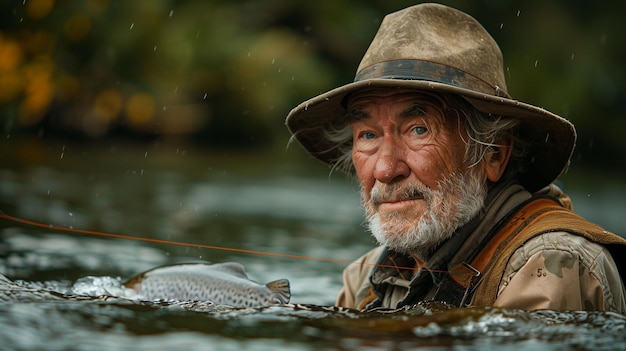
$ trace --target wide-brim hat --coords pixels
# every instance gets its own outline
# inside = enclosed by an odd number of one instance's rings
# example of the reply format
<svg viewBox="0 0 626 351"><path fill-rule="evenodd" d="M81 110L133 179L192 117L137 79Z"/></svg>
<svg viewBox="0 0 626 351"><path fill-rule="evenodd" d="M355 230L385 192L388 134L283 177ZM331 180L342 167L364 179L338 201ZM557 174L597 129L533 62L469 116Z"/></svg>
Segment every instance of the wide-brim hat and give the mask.
<svg viewBox="0 0 626 351"><path fill-rule="evenodd" d="M526 169L519 179L529 191L536 191L551 183L561 174L568 164L574 148L576 137L575 128L569 121L544 109L513 99L508 95L504 75L502 54L498 45L485 29L471 16L447 6L427 3L413 6L387 15L359 65L354 82L339 87L301 103L290 112L286 120L287 127L299 143L313 156L332 165L338 160L340 147L324 137L325 130L346 114L346 97L361 89L381 88L392 89L412 89L438 93L455 94L465 99L478 110L484 113L519 118L519 135L532 146L527 158Z"/></svg>

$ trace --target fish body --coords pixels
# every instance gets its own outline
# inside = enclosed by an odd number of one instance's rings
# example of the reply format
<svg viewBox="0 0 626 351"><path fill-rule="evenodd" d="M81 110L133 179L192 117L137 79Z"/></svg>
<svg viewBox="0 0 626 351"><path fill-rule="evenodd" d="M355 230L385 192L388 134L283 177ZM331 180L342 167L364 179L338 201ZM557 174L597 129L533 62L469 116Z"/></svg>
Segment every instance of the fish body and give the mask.
<svg viewBox="0 0 626 351"><path fill-rule="evenodd" d="M262 285L251 280L247 276L242 265L234 262L214 264L197 263L172 265L156 268L140 274L128 280L124 285L132 289L143 298L150 300L205 301L238 308L257 307L288 303L290 298L290 292L289 281L285 279L278 280Z"/></svg>

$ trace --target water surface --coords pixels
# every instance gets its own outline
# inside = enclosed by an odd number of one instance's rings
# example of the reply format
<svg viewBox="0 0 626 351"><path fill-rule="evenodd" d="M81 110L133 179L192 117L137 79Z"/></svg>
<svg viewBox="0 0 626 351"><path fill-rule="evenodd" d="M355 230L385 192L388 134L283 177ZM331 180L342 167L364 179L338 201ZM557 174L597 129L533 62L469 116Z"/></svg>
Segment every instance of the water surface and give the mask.
<svg viewBox="0 0 626 351"><path fill-rule="evenodd" d="M361 226L362 218L357 185L340 175L329 175L327 169L311 160L303 162L292 156L295 150L275 150L256 153L212 152L177 142L129 143L125 141L109 141L89 145L57 141L3 139L3 161L0 171L0 210L11 215L52 225L162 240L156 243L69 232L2 220L0 230L0 272L12 281L0 281L0 348L30 350L87 349L91 350L110 349L262 350L439 349L447 347L458 349L607 350L626 349L626 316L610 313L513 311L497 309L451 309L435 305L417 306L414 310L391 313L364 313L331 307L341 284L341 272L345 264L330 260L352 261L375 244ZM251 279L262 283L285 277L291 281L291 304L255 309L230 309L199 302L151 302L132 299L119 290L119 283L132 275L162 265L197 261L219 262L234 261L242 263ZM575 207L588 217L607 225L609 229L623 228L623 186L605 184L601 187L569 188ZM201 245L301 256L301 258L205 248ZM196 245L170 245L171 241Z"/></svg>

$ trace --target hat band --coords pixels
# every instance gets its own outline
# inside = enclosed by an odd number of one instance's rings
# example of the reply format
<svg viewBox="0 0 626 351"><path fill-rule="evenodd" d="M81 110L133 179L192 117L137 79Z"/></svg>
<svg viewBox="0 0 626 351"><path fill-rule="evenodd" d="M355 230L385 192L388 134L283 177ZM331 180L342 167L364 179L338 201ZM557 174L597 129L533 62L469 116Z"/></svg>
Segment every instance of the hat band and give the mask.
<svg viewBox="0 0 626 351"><path fill-rule="evenodd" d="M354 82L372 79L389 79L412 80L423 80L436 82L451 85L470 90L483 92L496 95L502 95L507 96L506 92L502 91L502 87L495 86L469 73L453 67L438 63L429 61L409 59L378 62L364 68L356 74Z"/></svg>

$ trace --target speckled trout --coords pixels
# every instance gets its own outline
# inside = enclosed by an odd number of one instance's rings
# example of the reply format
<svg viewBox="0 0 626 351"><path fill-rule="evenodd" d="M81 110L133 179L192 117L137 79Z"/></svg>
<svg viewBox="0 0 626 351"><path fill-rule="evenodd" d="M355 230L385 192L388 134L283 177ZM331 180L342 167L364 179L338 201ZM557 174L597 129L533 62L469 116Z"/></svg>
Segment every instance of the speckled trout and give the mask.
<svg viewBox="0 0 626 351"><path fill-rule="evenodd" d="M251 280L247 276L242 265L234 262L215 264L194 263L190 264L180 264L156 268L140 274L128 280L124 285L132 289L141 297L150 300L205 301L209 301L219 305L224 305L237 308L254 307L261 307L270 305L288 303L291 295L289 281L285 279L278 280L262 285Z"/></svg>

